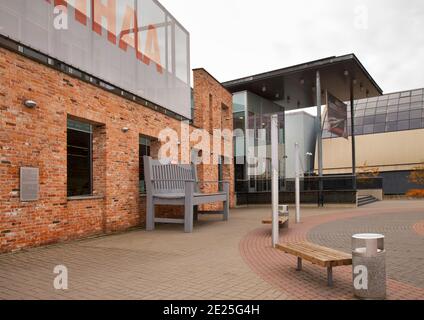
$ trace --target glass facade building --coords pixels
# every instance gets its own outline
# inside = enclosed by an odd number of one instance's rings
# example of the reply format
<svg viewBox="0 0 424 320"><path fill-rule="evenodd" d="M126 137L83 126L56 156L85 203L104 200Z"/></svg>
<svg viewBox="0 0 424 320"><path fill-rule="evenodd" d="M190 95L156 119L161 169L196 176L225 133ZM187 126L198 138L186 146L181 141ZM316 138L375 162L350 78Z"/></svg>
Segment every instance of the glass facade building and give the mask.
<svg viewBox="0 0 424 320"><path fill-rule="evenodd" d="M364 135L391 132L420 129L424 128L424 89L411 90L383 95L382 96L359 100L355 101L355 135ZM336 138L336 136L324 130L323 139ZM350 116L350 111L348 114L349 119L348 124L349 135L352 134ZM350 109L350 102L348 106Z"/></svg>
<svg viewBox="0 0 424 320"><path fill-rule="evenodd" d="M285 170L285 121L284 108L270 101L248 91L233 93L233 102L234 124L235 135L234 140L234 156L236 187L236 192L263 192L271 190L271 114L279 114L279 122L280 166L280 178L282 186L284 186Z"/></svg>

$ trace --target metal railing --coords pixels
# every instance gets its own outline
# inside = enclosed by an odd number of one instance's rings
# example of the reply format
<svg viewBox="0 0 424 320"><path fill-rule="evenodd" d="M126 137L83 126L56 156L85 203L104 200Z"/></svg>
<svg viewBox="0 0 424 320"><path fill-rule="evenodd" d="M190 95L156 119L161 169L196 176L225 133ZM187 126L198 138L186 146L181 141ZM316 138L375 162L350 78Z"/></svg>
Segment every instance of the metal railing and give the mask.
<svg viewBox="0 0 424 320"><path fill-rule="evenodd" d="M316 176L304 177L301 180L301 184L300 188L302 192L313 192L320 191L320 183L322 183L322 191L350 191L355 190L355 183L356 185L356 190L373 189L383 189L383 177L369 177L345 175L341 175L339 176L325 176L321 178ZM271 192L271 179L253 179L251 180L236 180L235 188L237 193ZM280 179L279 186L280 184L280 192L295 192L295 179Z"/></svg>

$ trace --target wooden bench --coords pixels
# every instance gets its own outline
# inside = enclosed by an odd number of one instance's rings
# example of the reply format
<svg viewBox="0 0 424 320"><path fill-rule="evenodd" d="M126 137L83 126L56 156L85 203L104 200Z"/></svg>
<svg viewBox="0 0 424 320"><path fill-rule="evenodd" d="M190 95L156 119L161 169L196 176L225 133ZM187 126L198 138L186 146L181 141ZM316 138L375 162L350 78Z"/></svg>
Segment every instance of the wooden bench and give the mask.
<svg viewBox="0 0 424 320"><path fill-rule="evenodd" d="M279 217L279 226L282 227L289 221L289 218L287 217ZM271 217L270 219L266 219L262 220L262 224L271 225L272 225L273 221L273 220Z"/></svg>
<svg viewBox="0 0 424 320"><path fill-rule="evenodd" d="M226 181L198 181L197 174L196 165L192 164L179 164L163 163L150 157L144 156L144 167L146 186L146 200L147 204L146 223L147 232L155 229L155 223L171 223L184 224L186 233L191 233L193 230L193 222L198 213L197 209L199 205L219 202L223 202L223 209L222 213L225 222L229 219L229 205L230 183ZM155 217L155 205L172 205L185 207L184 219L161 219ZM199 185L200 183L207 184L222 184L223 191L219 191L212 193L201 193Z"/></svg>
<svg viewBox="0 0 424 320"><path fill-rule="evenodd" d="M288 228L289 226L289 215L288 206L286 205L280 205L279 208L279 227L281 228L285 227ZM262 220L262 224L268 225L272 225L273 223L273 217L271 216L270 218Z"/></svg>
<svg viewBox="0 0 424 320"><path fill-rule="evenodd" d="M300 271L302 270L302 260L306 260L310 262L319 266L327 268L327 274L328 286L333 286L333 275L332 268L340 266L352 265L352 255L332 249L306 242L301 242L297 243L278 244L276 248L286 253L298 257L298 263L297 270Z"/></svg>

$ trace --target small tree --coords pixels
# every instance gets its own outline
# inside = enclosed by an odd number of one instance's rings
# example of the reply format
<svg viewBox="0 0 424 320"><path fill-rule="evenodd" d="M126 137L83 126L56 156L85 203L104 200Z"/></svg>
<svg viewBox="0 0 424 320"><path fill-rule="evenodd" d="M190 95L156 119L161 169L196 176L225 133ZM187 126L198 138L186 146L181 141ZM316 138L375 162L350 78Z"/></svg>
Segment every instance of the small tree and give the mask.
<svg viewBox="0 0 424 320"><path fill-rule="evenodd" d="M379 173L379 168L375 167L374 168L369 166L368 165L366 161L363 166L359 167L359 171L358 176L360 178L374 178L379 176L380 172Z"/></svg>
<svg viewBox="0 0 424 320"><path fill-rule="evenodd" d="M420 186L424 186L424 163L423 163L418 166L414 168L411 172L409 176L409 182ZM411 198L424 198L424 190L422 189L412 189L407 192L407 196Z"/></svg>
<svg viewBox="0 0 424 320"><path fill-rule="evenodd" d="M412 183L419 185L423 185L424 187L424 163L422 163L422 164L414 168L412 172L410 173L409 178L409 182Z"/></svg>
<svg viewBox="0 0 424 320"><path fill-rule="evenodd" d="M380 173L379 168L375 167L369 167L366 161L363 165L364 166L359 167L357 178L358 182L365 186L372 184L373 179L379 177Z"/></svg>

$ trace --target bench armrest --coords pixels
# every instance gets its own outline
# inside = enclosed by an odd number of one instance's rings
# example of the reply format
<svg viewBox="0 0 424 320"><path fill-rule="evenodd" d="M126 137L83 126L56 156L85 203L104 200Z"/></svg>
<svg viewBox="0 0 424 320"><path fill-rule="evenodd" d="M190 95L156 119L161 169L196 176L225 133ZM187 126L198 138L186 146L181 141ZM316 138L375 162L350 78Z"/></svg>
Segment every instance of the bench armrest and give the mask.
<svg viewBox="0 0 424 320"><path fill-rule="evenodd" d="M197 181L197 183L216 183L216 184L220 183L224 183L228 184L231 182L227 181Z"/></svg>
<svg viewBox="0 0 424 320"><path fill-rule="evenodd" d="M195 180L189 180L191 179L186 180L182 179L159 179L155 180L151 180L152 183L159 182L195 182Z"/></svg>
<svg viewBox="0 0 424 320"><path fill-rule="evenodd" d="M220 185L221 184L223 189L222 191L228 194L230 193L230 182L228 181L197 181L198 186L199 185L206 184L216 184Z"/></svg>

